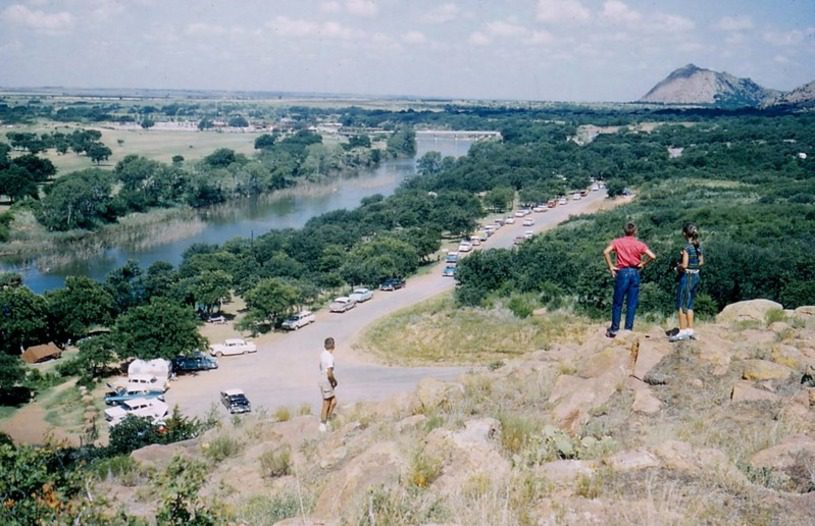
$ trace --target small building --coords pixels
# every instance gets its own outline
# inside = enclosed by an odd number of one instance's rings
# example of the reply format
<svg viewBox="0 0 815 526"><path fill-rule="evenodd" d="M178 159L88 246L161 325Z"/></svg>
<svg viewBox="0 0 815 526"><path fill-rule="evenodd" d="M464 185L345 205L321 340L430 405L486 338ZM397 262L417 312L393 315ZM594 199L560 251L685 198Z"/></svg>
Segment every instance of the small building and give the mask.
<svg viewBox="0 0 815 526"><path fill-rule="evenodd" d="M48 343L29 347L21 354L21 358L27 363L32 364L39 363L51 359L55 359L61 357L61 349L52 342Z"/></svg>

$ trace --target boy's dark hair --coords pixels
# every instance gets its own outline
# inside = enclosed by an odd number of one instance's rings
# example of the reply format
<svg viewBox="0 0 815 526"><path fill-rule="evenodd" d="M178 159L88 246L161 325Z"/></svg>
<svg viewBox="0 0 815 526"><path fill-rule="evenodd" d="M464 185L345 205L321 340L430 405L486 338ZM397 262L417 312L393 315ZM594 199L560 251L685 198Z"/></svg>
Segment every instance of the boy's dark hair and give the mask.
<svg viewBox="0 0 815 526"><path fill-rule="evenodd" d="M328 350L330 350L334 349L335 345L335 341L333 337L327 337L324 341L324 348Z"/></svg>
<svg viewBox="0 0 815 526"><path fill-rule="evenodd" d="M624 226L623 230L625 235L628 236L632 236L636 234L637 230L637 229L636 225L632 222L627 222Z"/></svg>

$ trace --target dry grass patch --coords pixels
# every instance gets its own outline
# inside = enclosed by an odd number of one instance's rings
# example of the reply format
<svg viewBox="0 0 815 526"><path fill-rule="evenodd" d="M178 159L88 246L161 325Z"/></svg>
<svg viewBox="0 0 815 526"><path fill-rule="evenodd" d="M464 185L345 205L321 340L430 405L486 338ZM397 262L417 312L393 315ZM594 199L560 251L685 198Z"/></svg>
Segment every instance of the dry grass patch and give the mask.
<svg viewBox="0 0 815 526"><path fill-rule="evenodd" d="M575 322L575 316L559 313L553 313L543 317L518 318L504 308L482 309L457 307L451 295L447 294L400 311L377 322L367 330L361 341L361 347L389 364L409 365L432 364L484 364L508 359L533 351L547 348L554 343L568 339L575 334L582 334L582 321Z"/></svg>

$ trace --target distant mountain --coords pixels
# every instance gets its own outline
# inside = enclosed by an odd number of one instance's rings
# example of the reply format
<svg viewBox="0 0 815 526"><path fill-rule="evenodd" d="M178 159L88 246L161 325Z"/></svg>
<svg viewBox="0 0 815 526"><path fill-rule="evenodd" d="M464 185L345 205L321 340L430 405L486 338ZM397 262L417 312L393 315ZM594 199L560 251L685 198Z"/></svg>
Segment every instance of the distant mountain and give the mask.
<svg viewBox="0 0 815 526"><path fill-rule="evenodd" d="M772 106L783 105L802 106L815 107L815 81L814 81L797 88L789 92L779 94L779 95L767 102Z"/></svg>
<svg viewBox="0 0 815 526"><path fill-rule="evenodd" d="M719 107L751 107L763 105L779 96L781 92L761 87L750 79L736 77L727 73L700 68L693 64L689 64L674 71L650 90L639 102L645 102L671 104L698 104L713 105Z"/></svg>

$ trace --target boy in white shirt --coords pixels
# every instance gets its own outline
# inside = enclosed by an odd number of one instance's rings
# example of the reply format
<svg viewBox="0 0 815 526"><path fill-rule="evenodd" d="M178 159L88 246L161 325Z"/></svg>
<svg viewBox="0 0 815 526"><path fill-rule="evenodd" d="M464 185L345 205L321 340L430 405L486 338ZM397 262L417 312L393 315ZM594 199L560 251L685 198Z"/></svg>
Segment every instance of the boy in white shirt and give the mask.
<svg viewBox="0 0 815 526"><path fill-rule="evenodd" d="M322 405L320 419L320 432L327 432L327 423L333 412L337 404L334 389L337 385L337 381L334 375L334 356L335 342L332 337L327 337L324 342L324 349L321 353L320 358L320 378L319 385L322 397Z"/></svg>

